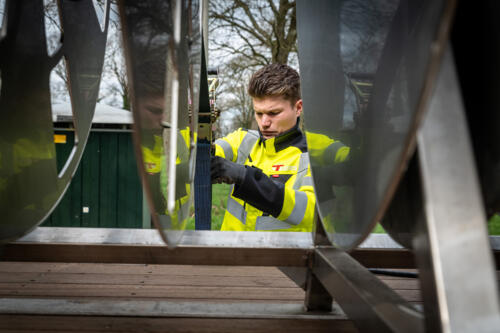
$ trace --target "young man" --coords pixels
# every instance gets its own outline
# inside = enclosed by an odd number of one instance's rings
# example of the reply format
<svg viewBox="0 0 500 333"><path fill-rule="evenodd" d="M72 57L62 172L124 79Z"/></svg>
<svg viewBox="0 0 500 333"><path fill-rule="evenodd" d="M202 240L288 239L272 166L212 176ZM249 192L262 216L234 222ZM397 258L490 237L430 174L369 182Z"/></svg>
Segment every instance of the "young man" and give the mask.
<svg viewBox="0 0 500 333"><path fill-rule="evenodd" d="M233 184L227 203L227 208L221 230L254 231L311 231L314 219L316 199L314 193L305 136L299 128L299 118L302 112L302 102L300 94L300 79L298 73L290 67L282 64L271 64L254 73L249 83L248 92L252 98L259 131L239 129L225 137L216 141L216 156L211 159L211 171L212 183L223 183Z"/></svg>

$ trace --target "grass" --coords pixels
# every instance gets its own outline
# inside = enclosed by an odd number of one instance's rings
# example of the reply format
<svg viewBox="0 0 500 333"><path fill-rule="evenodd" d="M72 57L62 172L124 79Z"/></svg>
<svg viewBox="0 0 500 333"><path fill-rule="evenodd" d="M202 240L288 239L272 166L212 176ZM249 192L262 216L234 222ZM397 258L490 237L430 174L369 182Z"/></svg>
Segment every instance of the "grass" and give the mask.
<svg viewBox="0 0 500 333"><path fill-rule="evenodd" d="M498 214L495 214L489 219L488 224L488 231L489 235L500 235L500 213L496 213ZM382 226L378 223L372 232L373 233L386 233Z"/></svg>
<svg viewBox="0 0 500 333"><path fill-rule="evenodd" d="M212 219L211 230L220 230L225 212L227 199L230 189L230 185L224 184L215 184L212 188Z"/></svg>
<svg viewBox="0 0 500 333"><path fill-rule="evenodd" d="M228 194L230 189L230 185L226 184L214 184L212 187L212 203L211 230L220 230L226 208L226 203ZM195 224L194 211L190 217L186 226L186 230L195 230Z"/></svg>
<svg viewBox="0 0 500 333"><path fill-rule="evenodd" d="M500 235L500 217L499 213L497 213L490 218L488 225L488 231L490 235Z"/></svg>
<svg viewBox="0 0 500 333"><path fill-rule="evenodd" d="M375 227L372 231L372 233L386 233L386 232L383 227L382 227L380 223L377 223Z"/></svg>

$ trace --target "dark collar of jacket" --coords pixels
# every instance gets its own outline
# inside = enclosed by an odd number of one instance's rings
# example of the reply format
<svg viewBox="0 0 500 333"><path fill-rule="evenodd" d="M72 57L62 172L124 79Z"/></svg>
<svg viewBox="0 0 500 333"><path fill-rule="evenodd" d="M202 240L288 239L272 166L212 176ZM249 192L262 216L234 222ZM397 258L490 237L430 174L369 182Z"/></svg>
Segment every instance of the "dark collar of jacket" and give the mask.
<svg viewBox="0 0 500 333"><path fill-rule="evenodd" d="M259 136L260 134L259 144L263 144L268 151L273 152L278 152L282 150L291 146L294 146L298 148L303 152L307 152L307 148L305 136L299 128L300 118L299 116L295 125L290 129L284 132L273 138L265 139L259 129Z"/></svg>

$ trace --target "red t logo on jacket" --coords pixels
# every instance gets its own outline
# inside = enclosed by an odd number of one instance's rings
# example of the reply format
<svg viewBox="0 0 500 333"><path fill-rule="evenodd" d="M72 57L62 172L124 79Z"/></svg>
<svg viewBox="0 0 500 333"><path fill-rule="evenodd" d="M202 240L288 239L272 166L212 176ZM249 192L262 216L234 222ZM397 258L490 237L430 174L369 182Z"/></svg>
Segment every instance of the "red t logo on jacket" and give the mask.
<svg viewBox="0 0 500 333"><path fill-rule="evenodd" d="M279 171L279 169L285 165L281 164L278 164L280 165L272 165L273 168L275 168L275 171Z"/></svg>

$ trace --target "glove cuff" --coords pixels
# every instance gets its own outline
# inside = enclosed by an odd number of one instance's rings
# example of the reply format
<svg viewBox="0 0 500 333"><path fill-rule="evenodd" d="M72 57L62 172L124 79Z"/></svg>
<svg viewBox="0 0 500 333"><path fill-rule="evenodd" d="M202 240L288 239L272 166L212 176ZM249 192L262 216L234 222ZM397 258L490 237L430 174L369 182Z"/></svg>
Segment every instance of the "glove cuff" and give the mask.
<svg viewBox="0 0 500 333"><path fill-rule="evenodd" d="M247 166L241 165L241 166L238 170L235 176L235 180L234 178L235 184L239 185L243 183L245 179L247 172Z"/></svg>

